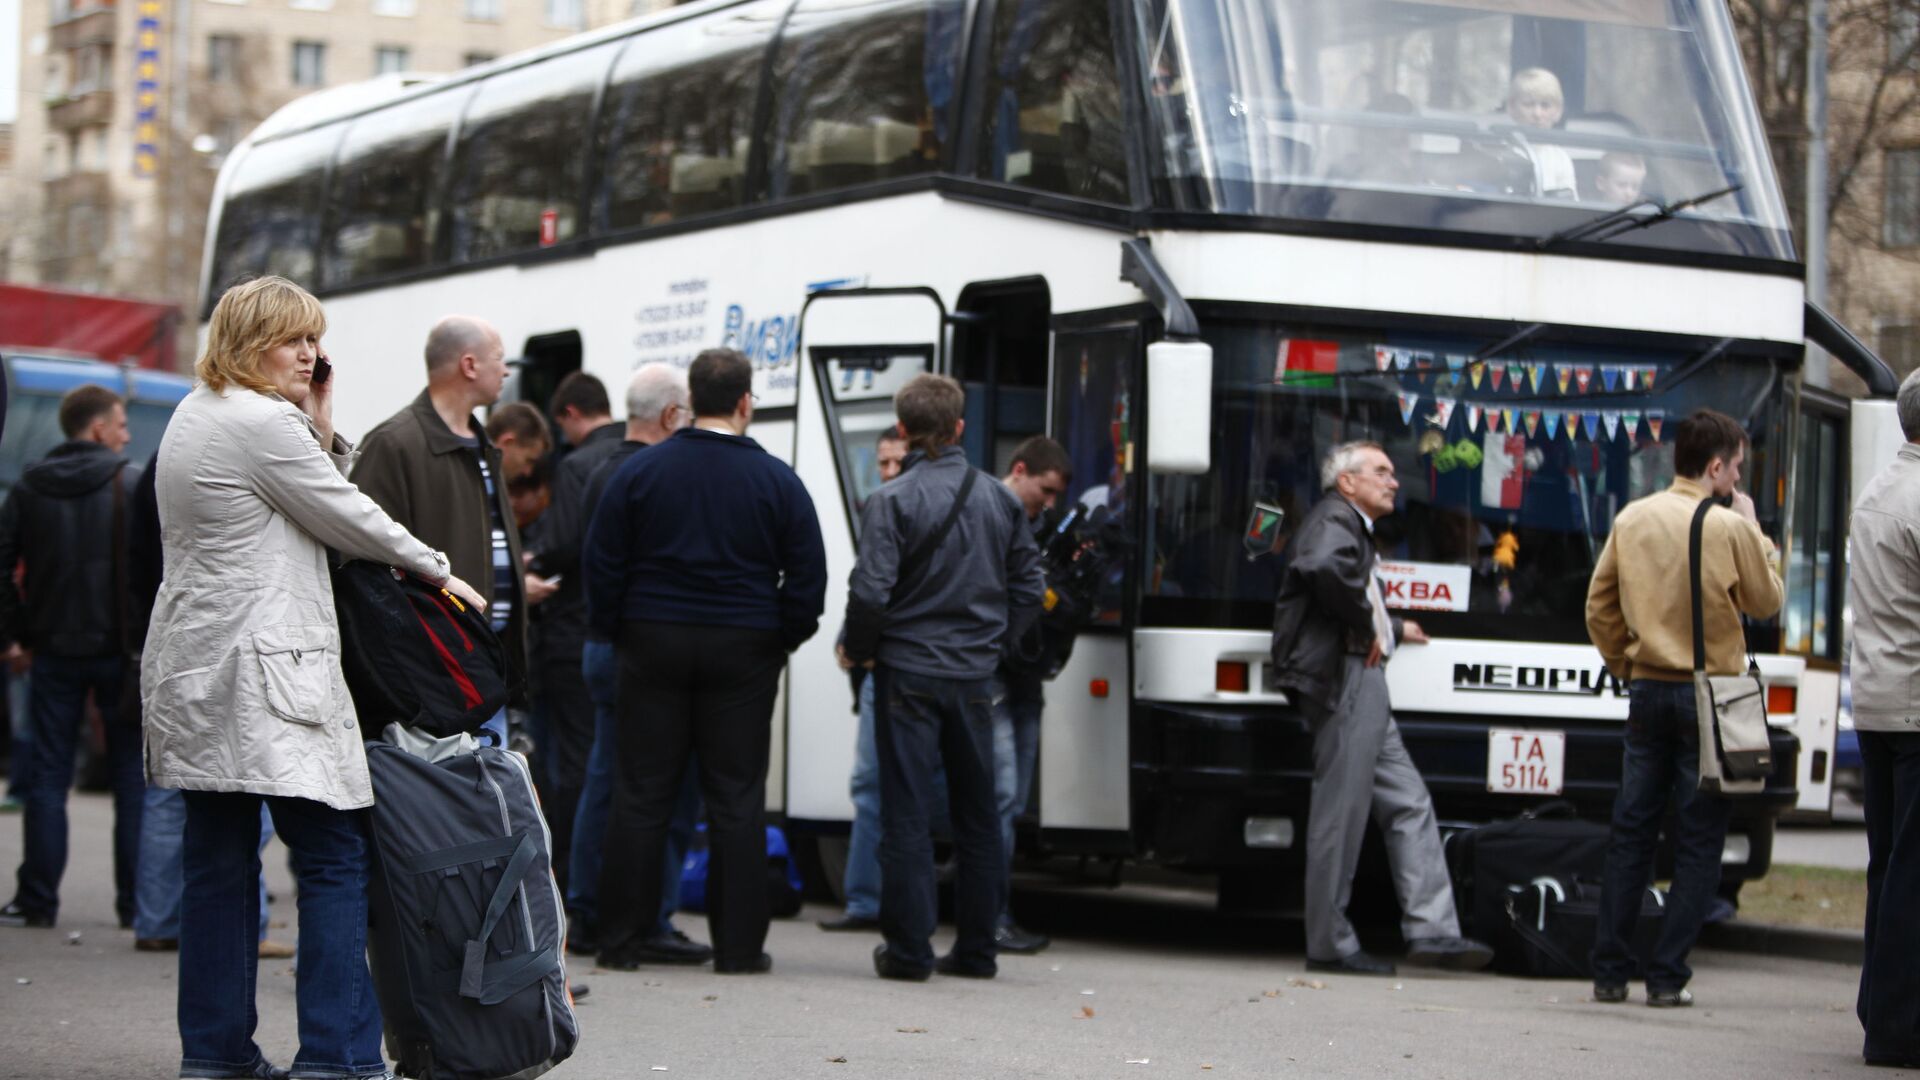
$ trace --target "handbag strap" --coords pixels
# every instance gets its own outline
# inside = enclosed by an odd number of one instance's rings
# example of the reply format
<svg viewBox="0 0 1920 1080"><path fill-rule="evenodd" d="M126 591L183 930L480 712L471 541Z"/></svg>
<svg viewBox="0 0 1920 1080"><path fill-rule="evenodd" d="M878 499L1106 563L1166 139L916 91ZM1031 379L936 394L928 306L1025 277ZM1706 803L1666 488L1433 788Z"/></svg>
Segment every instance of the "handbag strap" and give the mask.
<svg viewBox="0 0 1920 1080"><path fill-rule="evenodd" d="M968 465L952 506L941 524L907 555L900 565L894 588L894 596L910 581L918 577L925 564L929 563L956 523L965 506L979 471Z"/></svg>
<svg viewBox="0 0 1920 1080"><path fill-rule="evenodd" d="M1706 672L1706 663L1701 576L1701 554L1704 520L1715 504L1711 498L1700 500L1691 522L1688 547L1693 667L1696 672Z"/></svg>
<svg viewBox="0 0 1920 1080"><path fill-rule="evenodd" d="M1693 655L1693 667L1696 672L1707 672L1704 635L1704 612L1702 600L1701 569L1701 556L1704 522L1709 512L1717 503L1711 498L1701 500L1691 522L1688 547ZM1758 677L1759 671L1757 662L1748 648L1749 673Z"/></svg>

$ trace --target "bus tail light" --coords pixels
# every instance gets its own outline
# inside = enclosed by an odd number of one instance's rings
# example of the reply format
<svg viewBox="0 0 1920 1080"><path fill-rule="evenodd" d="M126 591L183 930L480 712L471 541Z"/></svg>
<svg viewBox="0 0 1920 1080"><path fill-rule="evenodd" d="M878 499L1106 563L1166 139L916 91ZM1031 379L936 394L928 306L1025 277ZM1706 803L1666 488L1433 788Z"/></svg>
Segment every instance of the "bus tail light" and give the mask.
<svg viewBox="0 0 1920 1080"><path fill-rule="evenodd" d="M1110 688L1108 680L1104 679L1091 679L1089 686L1089 691L1091 696L1098 699L1104 699L1109 696Z"/></svg>
<svg viewBox="0 0 1920 1080"><path fill-rule="evenodd" d="M1226 693L1246 693L1249 688L1249 664L1244 661L1221 660L1216 663L1216 691Z"/></svg>
<svg viewBox="0 0 1920 1080"><path fill-rule="evenodd" d="M1797 687L1785 685L1772 685L1767 688L1767 713L1772 714L1795 714L1797 710Z"/></svg>

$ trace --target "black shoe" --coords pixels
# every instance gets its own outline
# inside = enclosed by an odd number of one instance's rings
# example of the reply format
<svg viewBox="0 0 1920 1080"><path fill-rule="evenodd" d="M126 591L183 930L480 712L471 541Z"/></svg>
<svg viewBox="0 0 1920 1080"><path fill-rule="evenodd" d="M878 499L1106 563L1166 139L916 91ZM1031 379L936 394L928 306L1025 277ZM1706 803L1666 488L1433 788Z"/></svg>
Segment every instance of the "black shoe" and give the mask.
<svg viewBox="0 0 1920 1080"><path fill-rule="evenodd" d="M1690 1007L1693 1003L1691 992L1683 988L1657 991L1649 987L1646 1004L1650 1007L1659 1008L1669 1008Z"/></svg>
<svg viewBox="0 0 1920 1080"><path fill-rule="evenodd" d="M55 916L51 914L39 913L23 908L16 900L8 903L4 908L0 908L0 926L10 927L51 928L55 926Z"/></svg>
<svg viewBox="0 0 1920 1080"><path fill-rule="evenodd" d="M617 971L635 971L641 966L641 959L628 950L602 951L595 959L596 966L604 970Z"/></svg>
<svg viewBox="0 0 1920 1080"><path fill-rule="evenodd" d="M771 972L773 964L770 954L762 952L755 957L743 960L723 960L716 957L713 970L718 974L759 974Z"/></svg>
<svg viewBox="0 0 1920 1080"><path fill-rule="evenodd" d="M1031 932L1011 922L1006 922L995 928L994 939L999 952L1026 955L1036 954L1047 948L1052 941L1047 935Z"/></svg>
<svg viewBox="0 0 1920 1080"><path fill-rule="evenodd" d="M179 948L178 938L136 938L134 945L136 951L149 952L177 952Z"/></svg>
<svg viewBox="0 0 1920 1080"><path fill-rule="evenodd" d="M569 916L567 929L566 952L578 955L592 955L598 952L597 928L592 921Z"/></svg>
<svg viewBox="0 0 1920 1080"><path fill-rule="evenodd" d="M1596 981L1593 985L1593 1001L1601 1003L1624 1003L1628 997L1628 987L1624 984L1603 983Z"/></svg>
<svg viewBox="0 0 1920 1080"><path fill-rule="evenodd" d="M1864 1065L1871 1067L1920 1070L1920 1054L1910 1058L1895 1056L1873 1056L1863 1056Z"/></svg>
<svg viewBox="0 0 1920 1080"><path fill-rule="evenodd" d="M997 965L990 964L985 966L963 961L954 953L950 953L937 959L935 963L935 970L942 975L979 979L993 979L997 973Z"/></svg>
<svg viewBox="0 0 1920 1080"><path fill-rule="evenodd" d="M909 965L894 955L885 943L875 947L872 955L876 974L883 979L903 981L923 982L929 979L933 971L932 967L918 967Z"/></svg>
<svg viewBox="0 0 1920 1080"><path fill-rule="evenodd" d="M1493 957L1493 950L1482 942L1461 937L1417 938L1409 944L1405 962L1415 966L1464 971L1480 970L1488 965Z"/></svg>
<svg viewBox="0 0 1920 1080"><path fill-rule="evenodd" d="M576 1002L588 995L590 992L590 986L585 983L572 983L568 988L568 993L571 1000Z"/></svg>
<svg viewBox="0 0 1920 1080"><path fill-rule="evenodd" d="M1309 971L1344 974L1382 976L1393 975L1397 969L1393 962L1372 956L1363 950L1357 950L1336 960L1319 960L1311 958L1306 959L1306 967Z"/></svg>
<svg viewBox="0 0 1920 1080"><path fill-rule="evenodd" d="M677 930L645 939L631 949L634 957L644 963L690 965L702 964L713 957L713 950L707 945L695 942Z"/></svg>
<svg viewBox="0 0 1920 1080"><path fill-rule="evenodd" d="M838 932L866 932L877 931L880 927L880 921L876 918L848 915L844 915L838 918L819 920L817 924L823 931Z"/></svg>

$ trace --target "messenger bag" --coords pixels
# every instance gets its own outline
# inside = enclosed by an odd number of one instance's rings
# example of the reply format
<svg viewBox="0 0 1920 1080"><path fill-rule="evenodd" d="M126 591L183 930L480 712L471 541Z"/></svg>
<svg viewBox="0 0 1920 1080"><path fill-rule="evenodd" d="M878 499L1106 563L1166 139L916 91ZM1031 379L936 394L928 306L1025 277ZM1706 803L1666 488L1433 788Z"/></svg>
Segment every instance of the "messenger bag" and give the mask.
<svg viewBox="0 0 1920 1080"><path fill-rule="evenodd" d="M1701 579L1701 554L1704 520L1716 503L1711 499L1702 500L1692 520L1689 538L1689 562L1694 681L1699 728L1698 781L1700 790L1724 796L1752 795L1762 793L1773 766L1766 712L1766 697L1758 666L1750 652L1748 671L1738 675L1716 676L1707 673Z"/></svg>

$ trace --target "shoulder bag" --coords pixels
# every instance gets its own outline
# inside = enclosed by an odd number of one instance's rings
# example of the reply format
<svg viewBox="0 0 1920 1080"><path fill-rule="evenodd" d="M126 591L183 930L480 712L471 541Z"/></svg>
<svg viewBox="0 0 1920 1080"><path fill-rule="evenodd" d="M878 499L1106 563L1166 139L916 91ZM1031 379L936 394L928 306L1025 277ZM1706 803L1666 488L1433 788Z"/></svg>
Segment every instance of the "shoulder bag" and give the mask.
<svg viewBox="0 0 1920 1080"><path fill-rule="evenodd" d="M1748 671L1738 675L1716 676L1707 673L1701 579L1701 553L1704 522L1715 501L1702 500L1692 520L1689 539L1690 583L1694 681L1699 728L1698 772L1700 790L1724 796L1761 794L1773 767L1766 712L1766 695L1757 665L1750 653Z"/></svg>

